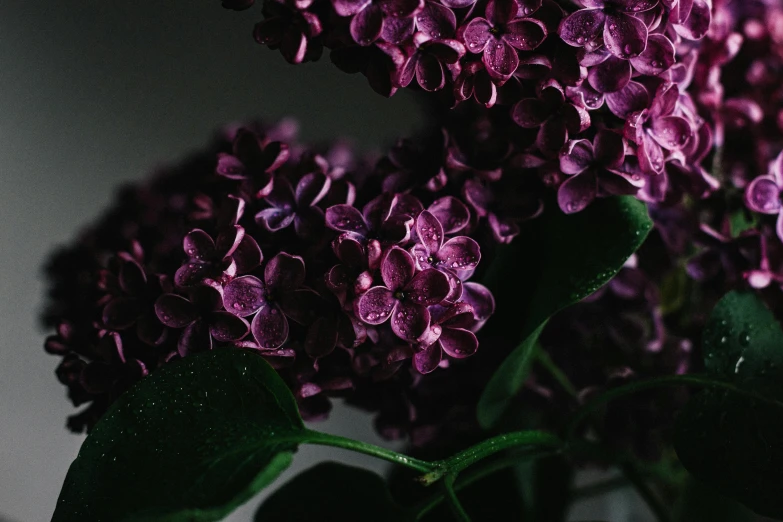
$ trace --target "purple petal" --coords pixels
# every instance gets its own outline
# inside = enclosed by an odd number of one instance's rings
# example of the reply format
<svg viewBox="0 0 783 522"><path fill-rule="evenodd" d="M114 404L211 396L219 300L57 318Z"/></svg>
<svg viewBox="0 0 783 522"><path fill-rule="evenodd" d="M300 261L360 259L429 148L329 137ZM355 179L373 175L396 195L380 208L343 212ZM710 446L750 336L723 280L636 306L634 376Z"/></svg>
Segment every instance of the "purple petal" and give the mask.
<svg viewBox="0 0 783 522"><path fill-rule="evenodd" d="M216 242L216 247L217 253L221 256L231 256L243 238L245 234L244 228L238 225L234 225L225 228L218 236Z"/></svg>
<svg viewBox="0 0 783 522"><path fill-rule="evenodd" d="M300 256L296 256L281 252L272 258L267 264L264 270L264 283L268 289L276 292L293 290L297 289L304 283L305 275L305 265L304 261Z"/></svg>
<svg viewBox="0 0 783 522"><path fill-rule="evenodd" d="M437 253L442 244L444 233L443 228L439 220L431 213L425 210L416 218L416 230L419 240L424 246L428 254Z"/></svg>
<svg viewBox="0 0 783 522"><path fill-rule="evenodd" d="M381 34L383 22L383 13L379 7L373 4L371 4L355 14L350 24L350 32L351 36L356 43L363 46L367 46L373 43Z"/></svg>
<svg viewBox="0 0 783 522"><path fill-rule="evenodd" d="M567 214L571 214L579 212L585 208L595 199L597 190L595 175L591 170L586 172L569 177L560 187L557 194L558 204L563 212Z"/></svg>
<svg viewBox="0 0 783 522"><path fill-rule="evenodd" d="M381 37L383 40L392 44L401 44L413 35L415 30L415 23L413 18L407 18L385 17L383 23Z"/></svg>
<svg viewBox="0 0 783 522"><path fill-rule="evenodd" d="M215 244L211 236L201 229L194 229L187 234L183 241L183 249L190 258L196 260L206 260L214 258L216 254L215 249Z"/></svg>
<svg viewBox="0 0 783 522"><path fill-rule="evenodd" d="M478 264L480 260L480 249L478 243L474 240L466 236L459 236L450 239L443 244L436 256L442 266L449 269L456 270L465 270L474 269Z"/></svg>
<svg viewBox="0 0 783 522"><path fill-rule="evenodd" d="M263 254L255 239L249 235L245 235L237 247L232 256L237 268L237 273L244 274L249 272L259 266L263 260Z"/></svg>
<svg viewBox="0 0 783 522"><path fill-rule="evenodd" d="M266 202L273 207L279 209L288 209L293 208L296 203L293 189L289 181L281 177L277 177L271 191L265 198Z"/></svg>
<svg viewBox="0 0 783 522"><path fill-rule="evenodd" d="M626 60L612 56L602 63L595 66L591 67L588 73L588 83L597 91L603 93L609 93L619 91L629 83L632 71L630 63Z"/></svg>
<svg viewBox="0 0 783 522"><path fill-rule="evenodd" d="M781 211L781 191L772 176L761 176L756 178L747 186L745 194L745 204L751 211L767 214L775 214Z"/></svg>
<svg viewBox="0 0 783 522"><path fill-rule="evenodd" d="M509 244L520 232L518 225L511 220L506 218L501 218L491 212L488 216L488 220L493 236L494 240L500 244ZM543 209L543 205L540 205L531 217L537 216Z"/></svg>
<svg viewBox="0 0 783 522"><path fill-rule="evenodd" d="M448 277L443 273L435 269L426 269L415 276L404 289L404 293L406 298L417 304L428 306L439 304L444 300L451 291L451 287Z"/></svg>
<svg viewBox="0 0 783 522"><path fill-rule="evenodd" d="M270 232L276 232L289 226L294 222L295 216L291 208L278 208L272 207L261 210L257 213L255 217L256 222L266 230Z"/></svg>
<svg viewBox="0 0 783 522"><path fill-rule="evenodd" d="M495 311L495 301L493 296L489 289L479 283L473 282L465 282L463 285L463 291L462 300L471 305L476 323L471 329L477 331Z"/></svg>
<svg viewBox="0 0 783 522"><path fill-rule="evenodd" d="M245 179L247 176L246 169L244 165L239 159L232 155L223 153L219 153L216 171L217 174L230 179Z"/></svg>
<svg viewBox="0 0 783 522"><path fill-rule="evenodd" d="M689 40L697 40L703 38L707 33L710 27L711 19L711 9L709 4L704 0L694 0L691 10L687 19L682 25L674 25L676 33Z"/></svg>
<svg viewBox="0 0 783 522"><path fill-rule="evenodd" d="M509 23L517 15L519 7L516 0L489 0L486 5L485 14L489 22L494 26L503 26Z"/></svg>
<svg viewBox="0 0 783 522"><path fill-rule="evenodd" d="M181 357L185 357L191 354L207 351L212 349L212 339L209 328L203 320L198 320L187 326L182 332L178 341L178 352Z"/></svg>
<svg viewBox="0 0 783 522"><path fill-rule="evenodd" d="M446 2L442 5L432 1L426 1L423 9L415 16L416 26L418 30L433 39L448 38L452 37L457 26L456 15L449 7L459 7ZM463 3L468 2L468 6L476 0L455 0L456 3Z"/></svg>
<svg viewBox="0 0 783 522"><path fill-rule="evenodd" d="M621 118L626 119L633 113L647 108L649 101L649 95L647 89L639 83L631 80L627 85L617 92L609 93L606 97L607 104L612 113Z"/></svg>
<svg viewBox="0 0 783 522"><path fill-rule="evenodd" d="M534 19L522 19L509 23L506 27L506 31L502 38L508 44L517 49L525 51L531 51L538 47L543 42L547 35L546 30L543 23Z"/></svg>
<svg viewBox="0 0 783 522"><path fill-rule="evenodd" d="M165 342L167 338L167 329L159 320L153 309L138 317L136 331L138 336L141 341L151 346L159 346Z"/></svg>
<svg viewBox="0 0 783 522"><path fill-rule="evenodd" d="M555 116L546 121L539 129L536 140L536 144L543 153L548 153L555 154L561 149L568 139L568 131L563 118L559 116Z"/></svg>
<svg viewBox="0 0 783 522"><path fill-rule="evenodd" d="M620 58L627 59L640 55L646 49L648 33L647 27L642 20L627 14L616 12L618 13L607 14L604 29L604 44L611 53Z"/></svg>
<svg viewBox="0 0 783 522"><path fill-rule="evenodd" d="M342 17L345 17L353 15L363 9L372 2L370 0L332 0L332 4L337 14Z"/></svg>
<svg viewBox="0 0 783 522"><path fill-rule="evenodd" d="M664 117L658 117L653 119L650 134L661 146L669 150L678 150L685 146L692 134L692 130L688 121L681 117L675 116L666 116Z"/></svg>
<svg viewBox="0 0 783 522"><path fill-rule="evenodd" d="M462 36L466 44L469 51L473 53L481 53L484 51L492 37L492 27L486 19L478 17L471 20L465 28Z"/></svg>
<svg viewBox="0 0 783 522"><path fill-rule="evenodd" d="M188 300L180 296L173 294L164 294L157 299L154 306L156 314L160 321L165 325L174 328L181 328L189 324L197 319L197 311L194 305Z"/></svg>
<svg viewBox="0 0 783 522"><path fill-rule="evenodd" d="M417 82L425 91L432 92L442 89L445 85L446 78L440 61L434 56L425 53L420 55L416 63L416 67L415 71Z"/></svg>
<svg viewBox="0 0 783 522"><path fill-rule="evenodd" d="M378 0L378 4L387 17L392 17L404 18L412 16L424 7L424 0Z"/></svg>
<svg viewBox="0 0 783 522"><path fill-rule="evenodd" d="M206 278L212 275L215 270L211 264L205 263L186 263L177 270L174 279L176 285L182 287L189 287L198 284Z"/></svg>
<svg viewBox="0 0 783 522"><path fill-rule="evenodd" d="M307 36L300 31L296 26L289 26L283 35L280 47L281 54L288 63L295 64L302 63L306 55L308 41Z"/></svg>
<svg viewBox="0 0 783 522"><path fill-rule="evenodd" d="M622 165L625 155L625 148L622 136L621 137L618 133L603 129L596 134L594 141L594 146L595 162L607 168L617 168Z"/></svg>
<svg viewBox="0 0 783 522"><path fill-rule="evenodd" d="M262 281L254 276L243 276L234 279L227 284L223 290L223 303L226 310L231 313L238 316L243 317L251 315L263 306L266 302L265 298L266 290Z"/></svg>
<svg viewBox="0 0 783 522"><path fill-rule="evenodd" d="M570 135L576 135L588 129L591 124L591 119L588 110L583 106L572 103L565 103L561 109L561 114L564 120L567 130Z"/></svg>
<svg viewBox="0 0 783 522"><path fill-rule="evenodd" d="M661 147L646 131L642 131L639 135L637 146L637 155L641 169L650 174L659 174L663 171L664 165L664 155Z"/></svg>
<svg viewBox="0 0 783 522"><path fill-rule="evenodd" d="M465 358L475 354L478 348L478 341L473 333L468 330L456 328L444 328L439 340L442 350L450 356L454 358Z"/></svg>
<svg viewBox="0 0 783 522"><path fill-rule="evenodd" d="M601 9L583 9L575 12L563 20L558 30L559 35L564 42L574 47L582 47L595 48L599 45L606 16Z"/></svg>
<svg viewBox="0 0 783 522"><path fill-rule="evenodd" d="M381 286L377 286L370 289L361 296L356 304L357 314L360 319L367 324L378 325L386 321L392 313L398 301L390 290Z"/></svg>
<svg viewBox="0 0 783 522"><path fill-rule="evenodd" d="M278 348L284 344L288 337L289 328L287 319L277 306L273 305L268 305L261 308L253 319L250 327L254 338L262 349L271 349Z"/></svg>
<svg viewBox="0 0 783 522"><path fill-rule="evenodd" d="M350 205L341 204L330 207L326 210L325 218L327 226L334 230L365 236L369 232L367 224L363 216L357 209Z"/></svg>
<svg viewBox="0 0 783 522"><path fill-rule="evenodd" d="M436 369L437 369L442 357L442 351L438 343L436 342L427 347L423 350L414 354L413 361L414 366L419 373L424 374L430 373Z"/></svg>
<svg viewBox="0 0 783 522"><path fill-rule="evenodd" d="M590 166L594 161L593 148L592 144L587 140L573 140L569 141L565 149L560 154L559 159L561 171L565 174L572 175L580 173Z"/></svg>
<svg viewBox="0 0 783 522"><path fill-rule="evenodd" d="M670 68L676 62L674 44L664 36L659 34L653 34L648 37L646 49L639 56L631 58L631 63L636 70L642 74L653 76L660 74Z"/></svg>
<svg viewBox="0 0 783 522"><path fill-rule="evenodd" d="M338 331L335 320L325 317L320 317L309 327L304 344L305 351L310 357L317 358L325 356L331 353L334 349L337 343Z"/></svg>
<svg viewBox="0 0 783 522"><path fill-rule="evenodd" d="M317 241L324 229L324 213L319 207L313 206L300 209L296 214L294 220L294 226L297 236L304 240L313 241Z"/></svg>
<svg viewBox="0 0 783 522"><path fill-rule="evenodd" d="M520 126L524 128L537 128L545 122L551 116L551 110L537 98L527 98L521 100L514 105L511 112L512 119Z"/></svg>
<svg viewBox="0 0 783 522"><path fill-rule="evenodd" d="M121 262L119 273L119 281L121 289L130 295L139 295L145 291L147 284L147 277L141 265L134 259L128 255L124 255L120 254Z"/></svg>
<svg viewBox="0 0 783 522"><path fill-rule="evenodd" d="M404 288L407 283L413 278L415 267L414 258L407 252L398 246L392 246L386 253L381 264L381 275L385 285L390 291L394 292Z"/></svg>
<svg viewBox="0 0 783 522"><path fill-rule="evenodd" d="M308 325L312 323L317 317L322 304L320 296L314 290L307 288L303 288L295 291L282 293L279 298L278 303L280 308L287 317L299 324Z"/></svg>
<svg viewBox="0 0 783 522"><path fill-rule="evenodd" d="M221 342L226 342L237 341L243 338L249 331L250 325L246 320L224 311L217 311L210 315L210 333L215 339Z"/></svg>
<svg viewBox="0 0 783 522"><path fill-rule="evenodd" d="M391 324L391 329L399 338L410 341L414 341L420 337L427 329L430 323L430 314L426 307L417 303L406 301L398 301L392 313Z"/></svg>
<svg viewBox="0 0 783 522"><path fill-rule="evenodd" d="M588 82L583 82L578 88L569 89L569 93L577 96L579 101L589 110L597 110L604 104L604 95L590 87Z"/></svg>
<svg viewBox="0 0 783 522"><path fill-rule="evenodd" d="M427 210L439 221L443 228L444 234L453 234L465 228L468 224L470 220L470 213L468 208L458 199L452 196L444 196L431 204Z"/></svg>
<svg viewBox="0 0 783 522"><path fill-rule="evenodd" d="M295 200L298 206L303 207L317 204L328 192L331 186L331 179L323 173L311 173L303 176L297 185L295 195Z"/></svg>
<svg viewBox="0 0 783 522"><path fill-rule="evenodd" d="M483 60L486 67L491 76L497 79L504 80L508 79L514 72L517 68L519 63L519 57L516 50L502 40L492 39L483 52Z"/></svg>

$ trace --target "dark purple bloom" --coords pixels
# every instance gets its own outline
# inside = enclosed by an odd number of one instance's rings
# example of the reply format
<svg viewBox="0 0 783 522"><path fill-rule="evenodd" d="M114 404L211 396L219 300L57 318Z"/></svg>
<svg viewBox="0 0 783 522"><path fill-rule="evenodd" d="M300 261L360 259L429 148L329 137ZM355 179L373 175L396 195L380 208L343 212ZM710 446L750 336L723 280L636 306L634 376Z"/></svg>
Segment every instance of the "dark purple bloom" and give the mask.
<svg viewBox="0 0 783 522"><path fill-rule="evenodd" d="M265 20L256 24L253 35L257 43L268 46L272 49L279 49L283 57L291 64L298 64L310 59L317 59L322 51L321 43L318 38L322 32L321 22L315 14L306 10L311 2L307 0L302 0L292 7L281 1L272 0L264 4Z"/></svg>
<svg viewBox="0 0 783 522"><path fill-rule="evenodd" d="M361 212L351 205L336 205L327 209L325 216L327 226L331 229L350 234L355 237L364 241L376 239L385 244L396 244L403 243L409 240L415 215L421 210L421 205L415 198L402 194L391 196L381 195L366 204Z"/></svg>
<svg viewBox="0 0 783 522"><path fill-rule="evenodd" d="M178 286L187 287L196 285L205 280L220 280L233 277L237 274L246 273L260 264L263 258L261 251L254 239L246 234L244 228L238 225L230 225L219 235L216 242L204 230L196 229L189 232L183 240L183 248L188 258L188 262L181 266L174 276L174 281Z"/></svg>
<svg viewBox="0 0 783 522"><path fill-rule="evenodd" d="M432 322L430 329L432 333L428 343L414 356L414 364L417 370L423 374L429 373L435 370L441 362L443 351L452 358L461 359L475 354L479 344L474 333L470 329L475 321L472 306L464 302L458 302L447 308L433 311Z"/></svg>
<svg viewBox="0 0 783 522"><path fill-rule="evenodd" d="M189 299L172 293L161 295L155 303L155 311L160 321L169 328L182 329L177 346L179 355L183 357L191 353L200 352L212 349L213 338L220 342L229 342L241 340L249 332L249 326L246 320L222 310L222 304L220 292L216 288L206 285L192 287L189 293Z"/></svg>
<svg viewBox="0 0 783 522"><path fill-rule="evenodd" d="M777 156L777 158L771 163L768 174L757 177L747 186L745 193L745 204L751 211L767 214L777 215L776 233L783 241L783 204L781 203L783 194L783 152Z"/></svg>
<svg viewBox="0 0 783 522"><path fill-rule="evenodd" d="M490 0L487 4L485 11L486 18L478 17L471 20L460 31L469 51L477 54L482 52L484 65L491 76L502 81L508 80L517 69L519 62L517 50L530 51L536 48L543 42L547 35L546 27L541 21L533 18L518 18L519 6L515 0Z"/></svg>
<svg viewBox="0 0 783 522"><path fill-rule="evenodd" d="M545 83L540 89L538 98L526 98L519 101L513 106L511 114L514 121L523 128L537 128L538 132L536 140L536 144L540 151L548 155L556 155L568 140L569 136L573 136L582 132L590 126L590 117L588 112L585 108L566 99L564 90L556 81L552 80Z"/></svg>
<svg viewBox="0 0 783 522"><path fill-rule="evenodd" d="M289 329L288 318L302 324L312 323L315 308L314 304L318 299L317 293L303 286L305 275L305 265L302 257L279 253L265 265L263 281L254 276L238 277L227 284L223 290L223 303L226 310L239 317L245 317L255 314L250 327L253 335L261 349L275 349L283 345L288 337Z"/></svg>
<svg viewBox="0 0 783 522"><path fill-rule="evenodd" d="M499 243L510 243L519 233L519 227L513 220L502 214L498 200L500 195L493 190L491 185L482 182L476 179L469 179L464 182L462 193L465 200L472 208L477 217L486 218L495 240ZM537 216L543 209L543 205L535 207L532 213L521 216L522 219L528 219Z"/></svg>
<svg viewBox="0 0 783 522"><path fill-rule="evenodd" d="M450 291L445 300L451 302L458 300L462 294L462 283L459 277L461 273L470 272L477 267L480 259L480 248L476 241L466 236L458 236L444 241L444 230L440 221L429 211L425 210L419 214L416 220L417 244L412 248L411 252L415 260L417 269L425 270L434 268L443 272L449 278Z"/></svg>
<svg viewBox="0 0 783 522"><path fill-rule="evenodd" d="M497 102L498 90L496 83L497 80L493 79L487 71L483 61L472 61L462 66L462 69L454 81L454 95L456 100L460 102L474 97L477 102L489 108Z"/></svg>
<svg viewBox="0 0 783 522"><path fill-rule="evenodd" d="M352 39L359 45L366 46L371 44L381 37L389 43L399 43L412 34L414 29L414 15L423 8L424 0L332 0L332 4L337 14L344 17L351 17L349 29Z"/></svg>
<svg viewBox="0 0 783 522"><path fill-rule="evenodd" d="M443 227L444 234L454 234L461 231L467 227L470 221L470 210L458 198L451 196L444 196L433 202L427 209L440 223Z"/></svg>
<svg viewBox="0 0 783 522"><path fill-rule="evenodd" d="M400 71L397 81L402 88L408 86L414 77L421 88L427 91L434 91L442 89L446 83L448 67L458 62L465 53L465 47L457 40L447 39L431 39L423 33L416 33L413 37L413 44L408 50L409 56Z"/></svg>
<svg viewBox="0 0 783 522"><path fill-rule="evenodd" d="M243 180L250 180L254 186L260 187L257 192L259 197L266 196L272 189L274 171L287 161L289 154L288 146L280 142L263 140L251 130L241 129L236 134L232 146L233 150L231 154L222 153L218 155L218 161L216 171L219 175L232 179Z"/></svg>
<svg viewBox="0 0 783 522"><path fill-rule="evenodd" d="M385 254L380 269L384 286L377 286L370 289L360 297L356 304L357 314L362 321L372 325L380 325L391 318L391 328L398 337L405 340L416 340L426 331L430 324L430 313L426 307L442 303L450 291L449 279L440 271L433 269L427 269L416 274L414 259L407 251L393 245Z"/></svg>
<svg viewBox="0 0 783 522"><path fill-rule="evenodd" d="M466 7L475 3L475 0L454 0L446 1L442 4L429 0L425 0L423 9L416 14L415 18L417 31L426 35L431 39L436 39L453 38L457 24L457 20L452 8Z"/></svg>
<svg viewBox="0 0 783 522"><path fill-rule="evenodd" d="M625 146L620 135L607 130L600 130L592 143L588 140L571 140L560 155L560 167L562 172L568 176L558 190L558 203L563 212L570 214L580 212L597 197L605 195L634 194L643 183L641 176L629 175L621 170L625 154Z"/></svg>
<svg viewBox="0 0 783 522"><path fill-rule="evenodd" d="M658 4L658 0L585 0L581 2L587 7L573 13L563 20L559 29L560 38L571 46L584 47L591 52L604 45L615 56L626 59L640 55L647 47L648 29L644 22L634 15L654 8Z"/></svg>
<svg viewBox="0 0 783 522"><path fill-rule="evenodd" d="M262 210L255 215L256 222L271 232L279 231L293 224L299 237L311 239L323 228L323 211L315 205L326 196L331 186L331 179L323 173L310 173L302 177L297 184L295 192L288 180L284 179L275 182L273 190L264 200L271 206Z"/></svg>

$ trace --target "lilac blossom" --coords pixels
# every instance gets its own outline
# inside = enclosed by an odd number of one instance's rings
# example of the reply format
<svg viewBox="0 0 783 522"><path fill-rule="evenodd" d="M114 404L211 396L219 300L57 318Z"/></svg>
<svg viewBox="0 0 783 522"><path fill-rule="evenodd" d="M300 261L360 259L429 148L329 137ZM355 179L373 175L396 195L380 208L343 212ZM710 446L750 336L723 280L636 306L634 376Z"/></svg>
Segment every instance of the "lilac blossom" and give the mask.
<svg viewBox="0 0 783 522"><path fill-rule="evenodd" d="M426 346L414 356L414 364L417 370L423 374L429 373L435 370L441 362L444 352L452 358L461 359L475 354L479 344L474 333L469 329L475 322L472 306L464 302L457 302L447 308L433 312L432 326L430 326L431 336Z"/></svg>
<svg viewBox="0 0 783 522"><path fill-rule="evenodd" d="M280 142L264 140L253 132L246 129L239 129L233 141L231 154L221 153L218 157L216 172L220 175L230 179L249 180L260 187L259 192L260 197L266 195L272 190L273 177L272 172L286 162L289 156L288 146Z"/></svg>
<svg viewBox="0 0 783 522"><path fill-rule="evenodd" d="M332 0L332 4L336 13L343 17L351 17L349 29L351 37L358 45L366 46L371 44L381 37L389 43L400 43L413 33L414 25L414 15L424 7L424 0Z"/></svg>
<svg viewBox="0 0 783 522"><path fill-rule="evenodd" d="M745 204L752 211L764 214L778 215L776 228L777 236L783 240L783 206L781 203L781 193L783 193L783 152L777 156L777 157L770 165L768 173L754 179L747 187L745 193Z"/></svg>
<svg viewBox="0 0 783 522"><path fill-rule="evenodd" d="M323 226L323 211L315 205L328 194L331 186L331 179L323 173L309 173L302 177L297 184L295 191L286 179L276 181L273 189L265 200L271 207L262 210L256 214L255 221L271 232L281 230L293 224L297 234L304 238L313 238Z"/></svg>
<svg viewBox="0 0 783 522"><path fill-rule="evenodd" d="M413 44L408 51L408 57L401 69L397 81L401 87L406 87L415 78L420 87L426 91L440 90L445 86L448 68L457 62L465 53L465 47L458 40L445 39L441 40L431 39L423 33L416 33L413 37Z"/></svg>

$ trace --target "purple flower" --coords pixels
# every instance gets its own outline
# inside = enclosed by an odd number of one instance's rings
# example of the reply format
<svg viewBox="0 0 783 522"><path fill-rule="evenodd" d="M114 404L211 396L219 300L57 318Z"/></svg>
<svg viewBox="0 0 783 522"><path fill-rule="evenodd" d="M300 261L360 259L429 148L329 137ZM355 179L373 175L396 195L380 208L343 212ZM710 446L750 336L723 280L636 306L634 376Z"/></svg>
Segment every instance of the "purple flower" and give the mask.
<svg viewBox="0 0 783 522"><path fill-rule="evenodd" d="M482 104L488 108L492 107L497 101L498 89L494 79L488 73L483 61L472 61L462 66L462 69L454 81L454 95L456 100L461 102L473 97L478 103Z"/></svg>
<svg viewBox="0 0 783 522"><path fill-rule="evenodd" d="M449 66L454 65L465 53L465 47L457 40L447 39L432 39L423 33L417 33L413 35L412 45L408 50L409 56L400 71L397 81L402 88L408 86L414 77L421 88L427 91L434 91L442 89L446 82L446 72Z"/></svg>
<svg viewBox="0 0 783 522"><path fill-rule="evenodd" d="M274 171L287 161L289 154L288 145L275 141L267 142L251 131L246 129L239 129L233 141L231 154L222 153L218 155L218 160L216 172L220 175L230 179L243 180L249 180L260 188L258 192L259 197L266 196L272 189Z"/></svg>
<svg viewBox="0 0 783 522"><path fill-rule="evenodd" d="M757 177L747 186L745 193L745 204L751 211L767 214L778 215L776 228L776 232L779 238L783 239L783 206L780 199L783 195L783 152L777 156L777 157L770 165L768 174Z"/></svg>
<svg viewBox="0 0 783 522"><path fill-rule="evenodd" d="M463 185L462 194L465 200L473 210L477 217L486 218L495 241L504 244L510 243L519 233L519 227L513 220L504 215L500 207L498 195L491 185L482 182L476 179L467 179ZM527 213L520 218L524 219L534 217L543 210L543 206L537 206L533 213Z"/></svg>
<svg viewBox="0 0 783 522"><path fill-rule="evenodd" d="M363 321L372 325L379 325L391 318L391 327L394 333L402 339L411 341L420 337L430 325L430 313L426 307L442 303L450 291L449 279L440 271L433 269L427 269L416 274L414 259L407 251L393 245L386 253L382 261L380 270L384 286L375 286L362 295L356 303L357 316Z"/></svg>
<svg viewBox="0 0 783 522"><path fill-rule="evenodd" d="M262 253L255 240L250 236L245 234L244 228L238 225L229 225L218 237L216 242L211 236L201 229L191 230L185 237L183 241L183 248L189 260L177 270L174 279L176 285L183 287L195 286L205 280L220 280L233 277L237 274L245 273L253 269L262 262Z"/></svg>
<svg viewBox="0 0 783 522"><path fill-rule="evenodd" d="M314 291L303 286L305 278L305 265L303 259L283 252L272 258L265 267L263 281L254 276L245 276L234 279L223 288L223 303L227 311L239 317L246 317L256 313L250 326L253 336L261 349L277 349L287 341L289 330L288 318L302 324L312 323L318 297Z"/></svg>
<svg viewBox="0 0 783 522"><path fill-rule="evenodd" d="M422 374L430 373L438 367L442 359L443 352L457 360L474 355L478 348L478 340L470 328L475 322L472 305L464 302L457 302L449 307L433 312L433 323L430 328L432 339L428 339L428 344L415 354L413 359L415 368Z"/></svg>
<svg viewBox="0 0 783 522"><path fill-rule="evenodd" d="M491 76L502 81L508 80L518 67L520 61L516 50L530 51L536 48L543 42L547 35L546 26L540 21L533 18L517 18L519 7L515 0L490 0L485 9L486 18L478 17L472 19L460 31L469 51L477 54L482 52L484 65Z"/></svg>
<svg viewBox="0 0 783 522"><path fill-rule="evenodd" d="M282 178L275 181L273 190L264 200L271 206L256 213L255 220L269 232L276 232L289 226L293 223L298 237L313 239L323 226L323 211L315 205L328 194L331 184L331 179L323 173L309 173L302 177L297 184L295 193L288 180Z"/></svg>
<svg viewBox="0 0 783 522"><path fill-rule="evenodd" d="M416 14L415 18L417 31L423 33L432 39L453 38L457 24L456 16L451 8L460 8L469 6L474 4L476 0L448 0L443 2L443 5L430 0L425 0L423 9Z"/></svg>
<svg viewBox="0 0 783 522"><path fill-rule="evenodd" d="M411 251L418 270L436 269L444 273L449 278L450 291L445 300L452 303L462 296L462 284L460 274L473 271L478 265L481 256L478 242L466 236L458 236L444 241L444 230L440 221L430 212L426 210L419 214L416 220L416 229L418 241Z"/></svg>
<svg viewBox="0 0 783 522"><path fill-rule="evenodd" d="M381 195L366 204L361 213L354 206L343 204L330 207L326 210L325 219L328 227L337 231L347 233L365 242L376 239L385 244L398 244L406 242L410 239L411 230L414 220L413 216L421 210L421 204L414 198L401 194L395 195Z"/></svg>
<svg viewBox="0 0 783 522"><path fill-rule="evenodd" d="M665 84L657 89L650 108L634 113L628 118L624 131L626 137L637 144L637 155L640 166L644 172L652 174L661 174L665 162L663 149L671 151L679 150L686 146L693 133L690 123L684 118L674 114L679 98L679 90L677 84Z"/></svg>
<svg viewBox="0 0 783 522"><path fill-rule="evenodd" d="M582 0L587 8L576 11L563 20L558 31L562 40L573 47L584 47L591 52L604 45L615 56L625 59L640 55L646 49L648 34L647 27L643 21L632 15L652 9L658 4L658 0Z"/></svg>
<svg viewBox="0 0 783 522"><path fill-rule="evenodd" d="M512 108L511 115L514 122L524 128L537 128L538 132L536 140L536 144L541 152L550 155L556 155L571 136L581 133L590 126L590 117L588 111L582 106L567 100L563 89L554 79L542 84L537 98L525 98L516 103Z"/></svg>
<svg viewBox="0 0 783 522"><path fill-rule="evenodd" d="M321 35L322 27L319 18L313 13L306 10L311 2L307 0L302 0L296 6L292 7L281 1L271 0L264 3L265 20L256 24L253 35L257 43L268 46L272 49L279 49L285 60L292 64L298 64L310 59L317 59L322 51L321 42L316 38Z"/></svg>
<svg viewBox="0 0 783 522"><path fill-rule="evenodd" d="M423 8L424 0L332 0L332 5L339 16L351 17L349 29L351 37L358 45L367 46L381 38L390 43L400 43L412 34L414 29L414 21L413 16Z"/></svg>
<svg viewBox="0 0 783 522"><path fill-rule="evenodd" d="M625 147L621 135L607 130L600 130L592 143L586 139L570 141L560 154L560 169L568 177L559 188L557 196L560 208L567 214L579 212L585 208L597 197L607 195L634 194L643 183L641 176L629 175L621 170L625 154Z"/></svg>
<svg viewBox="0 0 783 522"><path fill-rule="evenodd" d="M172 293L160 295L155 304L155 311L160 321L169 328L182 329L177 346L179 355L183 357L189 354L212 349L212 338L220 342L229 342L241 340L249 332L249 326L246 320L222 310L222 304L220 292L216 288L206 285L192 287L187 298Z"/></svg>

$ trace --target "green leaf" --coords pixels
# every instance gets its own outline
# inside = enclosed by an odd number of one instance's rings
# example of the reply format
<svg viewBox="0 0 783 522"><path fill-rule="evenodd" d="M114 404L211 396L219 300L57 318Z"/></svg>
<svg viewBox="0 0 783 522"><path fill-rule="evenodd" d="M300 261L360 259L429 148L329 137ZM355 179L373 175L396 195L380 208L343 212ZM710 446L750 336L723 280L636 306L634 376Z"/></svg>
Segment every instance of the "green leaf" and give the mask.
<svg viewBox="0 0 783 522"><path fill-rule="evenodd" d="M684 486L677 504L674 520L680 522L706 521L713 522L752 522L758 519L754 514L737 502L719 494L712 488L690 477Z"/></svg>
<svg viewBox="0 0 783 522"><path fill-rule="evenodd" d="M386 480L374 473L363 469L332 462L326 462L315 466L297 476L282 486L261 505L255 516L255 522L285 522L318 521L363 522L370 520L377 522L413 522L414 518L413 514L395 503L387 487Z"/></svg>
<svg viewBox="0 0 783 522"><path fill-rule="evenodd" d="M245 350L221 349L192 356L166 365L121 396L92 431L69 469L52 522L81 522L86 520L123 521L215 521L221 519L275 479L290 463L298 442L307 434L290 391L274 370L257 354Z"/></svg>
<svg viewBox="0 0 783 522"><path fill-rule="evenodd" d="M501 335L519 336L523 341L503 362L491 379L479 402L478 417L482 427L490 428L499 420L512 397L519 392L529 373L529 354L545 321L556 312L590 295L611 279L642 243L652 227L645 205L632 197L613 197L595 201L584 211L571 216L558 211L550 212L531 222L513 243L499 251L484 280L495 296L498 310L487 327L490 331L502 329ZM509 325L522 325L521 331L515 328L509 332Z"/></svg>
<svg viewBox="0 0 783 522"><path fill-rule="evenodd" d="M754 294L733 292L726 295L715 307L703 334L703 350L707 372L765 400L760 400L721 388L710 388L694 396L679 415L675 435L675 448L682 463L695 477L722 493L739 501L758 513L770 517L783 518L783 396L783 332L772 314Z"/></svg>

